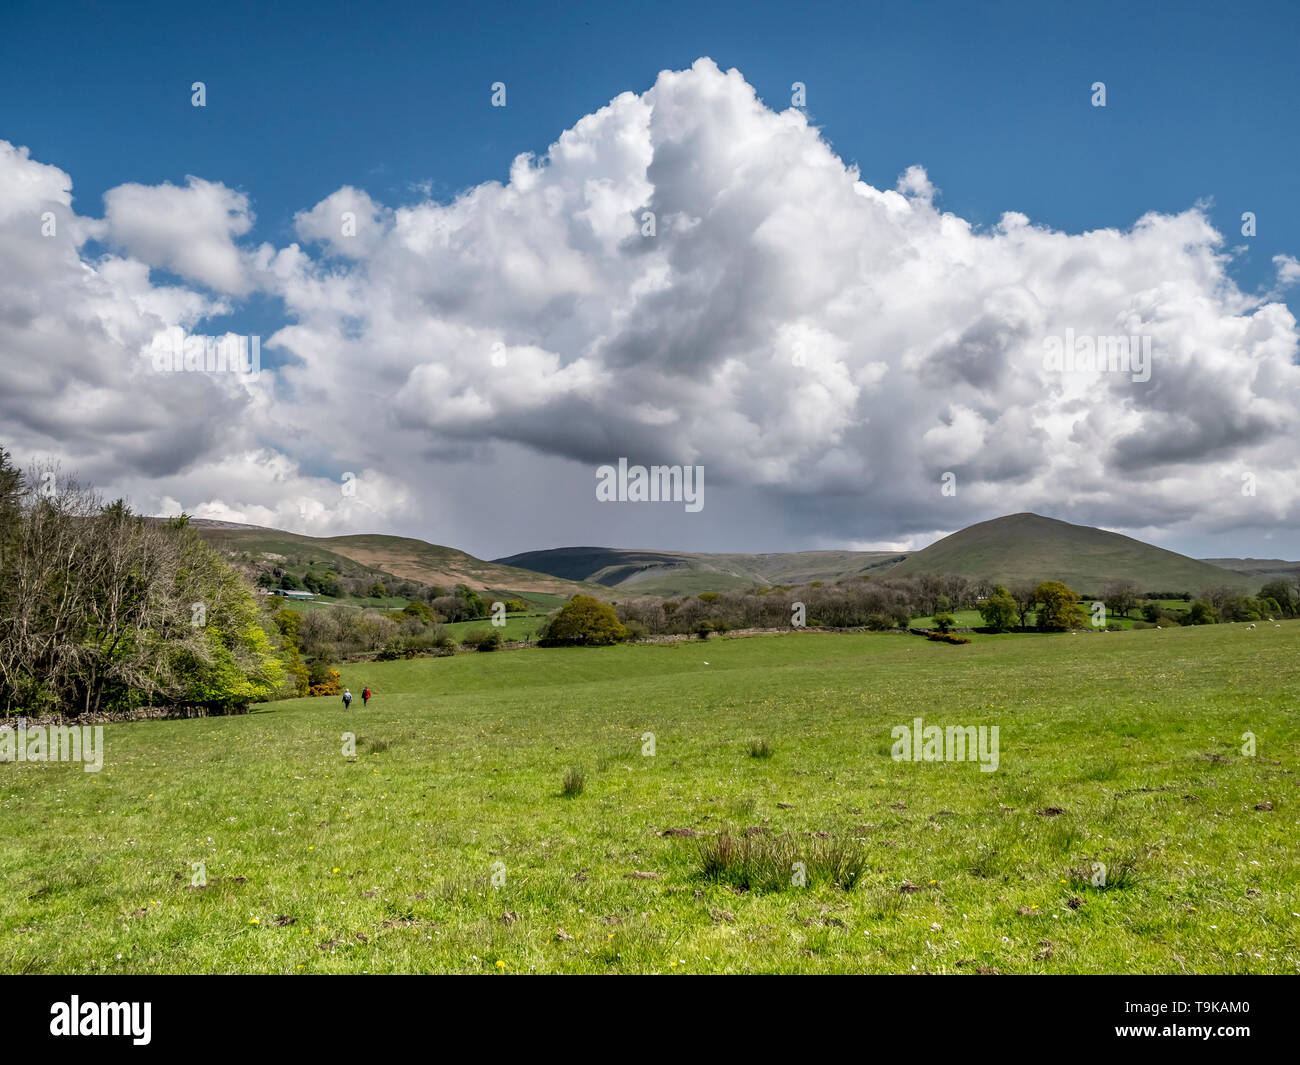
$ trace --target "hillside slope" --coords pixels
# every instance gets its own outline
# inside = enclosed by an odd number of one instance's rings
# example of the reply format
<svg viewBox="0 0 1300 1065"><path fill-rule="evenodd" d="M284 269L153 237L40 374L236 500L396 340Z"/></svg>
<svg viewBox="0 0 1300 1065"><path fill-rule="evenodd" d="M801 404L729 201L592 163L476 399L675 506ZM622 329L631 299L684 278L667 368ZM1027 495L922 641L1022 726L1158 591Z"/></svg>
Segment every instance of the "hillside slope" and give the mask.
<svg viewBox="0 0 1300 1065"><path fill-rule="evenodd" d="M359 572L396 577L450 589L461 583L474 589L536 593L566 597L591 590L591 586L532 571L479 559L462 551L411 538L376 534L312 537L268 528L191 518L195 530L216 549L253 563L294 559L298 564L323 563L344 576Z"/></svg>
<svg viewBox="0 0 1300 1065"><path fill-rule="evenodd" d="M1252 577L1169 551L1123 535L1023 512L972 525L906 557L890 574L954 573L991 579L1002 583L1057 579L1085 594L1098 594L1107 580L1132 579L1144 591L1186 591L1196 595L1207 588L1222 585L1254 592L1260 583Z"/></svg>
<svg viewBox="0 0 1300 1065"><path fill-rule="evenodd" d="M828 582L869 572L882 572L906 556L900 553L835 550L758 554L701 553L588 547L571 547L522 553L496 560L500 564L527 568L571 580L593 582L631 594L662 595L667 596L782 584L798 584L819 580Z"/></svg>

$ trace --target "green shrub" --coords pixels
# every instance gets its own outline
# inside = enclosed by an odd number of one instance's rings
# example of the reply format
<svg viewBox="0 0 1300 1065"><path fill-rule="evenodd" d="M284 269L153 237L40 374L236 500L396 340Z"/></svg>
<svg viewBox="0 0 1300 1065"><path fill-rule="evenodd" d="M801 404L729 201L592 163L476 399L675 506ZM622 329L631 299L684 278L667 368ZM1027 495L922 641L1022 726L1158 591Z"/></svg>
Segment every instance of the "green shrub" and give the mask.
<svg viewBox="0 0 1300 1065"><path fill-rule="evenodd" d="M490 652L498 650L503 646L504 640L499 628L470 630L462 636L462 646L481 652Z"/></svg>
<svg viewBox="0 0 1300 1065"><path fill-rule="evenodd" d="M326 661L316 660L311 663L308 669L309 681L309 695L314 696L322 696L339 695L342 691L339 671L331 668Z"/></svg>

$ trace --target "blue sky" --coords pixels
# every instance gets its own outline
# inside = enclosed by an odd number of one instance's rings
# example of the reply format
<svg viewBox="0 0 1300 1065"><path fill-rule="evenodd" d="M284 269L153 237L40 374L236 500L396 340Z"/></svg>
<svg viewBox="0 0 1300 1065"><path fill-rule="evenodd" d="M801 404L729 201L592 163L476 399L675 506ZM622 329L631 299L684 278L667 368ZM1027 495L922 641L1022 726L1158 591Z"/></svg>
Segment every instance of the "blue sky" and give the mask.
<svg viewBox="0 0 1300 1065"><path fill-rule="evenodd" d="M95 4L10 0L0 18L0 141L31 152L0 156L0 252L23 264L0 299L24 310L0 319L11 403L0 412L14 454L50 456L142 506L321 532L399 531L491 555L576 542L718 551L918 545L971 522L1022 509L1127 532L1195 555L1300 555L1299 372L1295 362L1300 263L1300 214L1294 207L1300 4L948 3L370 4ZM1103 334L1128 321L1154 331L1159 371L1142 390L1110 378L1091 393L1040 375L1043 331ZM161 327L261 335L268 380L252 388L139 376L139 354ZM592 505L592 469L620 458L698 462L710 469L708 516ZM61 202L61 173L72 183L76 245L29 245L33 213ZM664 230L648 255L631 222L649 202L704 224ZM373 493L361 511L336 505L340 472L368 470ZM547 148L599 111L544 168L511 179L512 160ZM351 206L367 220L360 246L335 242L336 213ZM788 381L790 344L810 345L814 361ZM964 489L937 498L939 473L953 469ZM483 364L496 343L511 351L508 372ZM793 82L807 86L802 116L789 123ZM998 230L1005 212L1027 216L1031 229ZM838 161L858 169L870 196L846 180ZM507 107L489 106L493 82L506 83ZM1219 264L1198 210L1223 239ZM192 82L206 83L207 107L191 107ZM1243 475L1259 476L1257 497L1236 491ZM71 380L87 391L75 404L61 394ZM1096 81L1106 84L1106 107L1091 106Z"/></svg>
<svg viewBox="0 0 1300 1065"><path fill-rule="evenodd" d="M1295 210L1295 176L1300 170L1300 79L1295 76L1300 6L1292 3L1139 5L1128 3L826 3L501 4L467 5L319 2L126 5L136 14L123 20L118 4L9 1L0 40L0 127L6 137L72 174L81 211L94 211L103 190L126 181L154 183L197 175L245 190L258 217L253 236L280 244L292 238L292 215L344 184L357 184L392 206L412 198L412 187L427 182L439 200L485 180L502 180L519 151L541 152L563 129L623 91L648 89L660 70L688 67L700 55L739 69L770 106L787 107L794 80L808 85L808 114L841 155L877 187L889 187L906 167L920 162L942 192L942 206L978 224L992 224L1008 209L1065 231L1130 225L1147 210L1174 212L1207 200L1215 227L1238 244L1242 211L1256 212L1259 230L1237 274L1247 289L1266 281L1272 255L1300 251L1300 212ZM485 108L492 82L507 82L508 107ZM191 108L189 85L206 81L210 107ZM1095 80L1107 83L1107 108L1088 106Z"/></svg>

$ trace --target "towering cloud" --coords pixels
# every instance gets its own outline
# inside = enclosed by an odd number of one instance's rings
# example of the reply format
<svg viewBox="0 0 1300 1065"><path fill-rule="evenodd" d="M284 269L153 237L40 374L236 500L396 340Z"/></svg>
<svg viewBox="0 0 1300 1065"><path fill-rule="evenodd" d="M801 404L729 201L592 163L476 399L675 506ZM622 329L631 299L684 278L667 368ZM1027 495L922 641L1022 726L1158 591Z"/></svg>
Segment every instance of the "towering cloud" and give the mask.
<svg viewBox="0 0 1300 1065"><path fill-rule="evenodd" d="M318 531L390 526L487 550L593 540L595 466L615 462L704 465L712 488L703 514L662 518L666 537L706 527L716 548L771 517L772 548L950 529L993 514L1032 509L1129 530L1271 528L1299 517L1300 461L1291 439L1300 409L1296 322L1284 304L1240 291L1229 275L1230 255L1200 209L1142 217L1128 229L1061 234L1013 213L985 232L946 212L922 168L910 168L891 191L867 186L798 110L771 111L739 74L702 59L581 119L540 158L519 156L504 183L486 182L449 201L385 208L361 189L342 188L295 219L300 245L242 247L252 217L246 197L211 181L110 190L102 221L72 214L69 177L6 145L0 155L0 309L6 381L0 419L18 456L51 451L150 504ZM141 353L156 333L176 324L190 330L252 290L281 297L285 316L262 340L278 364L255 382L197 374L155 375ZM1150 380L1125 373L1061 373L1043 360L1048 338L1150 338ZM511 536L491 523L523 508L542 516ZM38 215L49 208L61 218L58 238L41 238ZM1295 281L1294 260L1281 259L1278 286ZM343 496L339 478L355 471L358 492ZM956 473L956 495L940 493L943 473ZM186 287L164 283L150 268L171 271ZM1242 473L1255 476L1256 495L1242 495Z"/></svg>

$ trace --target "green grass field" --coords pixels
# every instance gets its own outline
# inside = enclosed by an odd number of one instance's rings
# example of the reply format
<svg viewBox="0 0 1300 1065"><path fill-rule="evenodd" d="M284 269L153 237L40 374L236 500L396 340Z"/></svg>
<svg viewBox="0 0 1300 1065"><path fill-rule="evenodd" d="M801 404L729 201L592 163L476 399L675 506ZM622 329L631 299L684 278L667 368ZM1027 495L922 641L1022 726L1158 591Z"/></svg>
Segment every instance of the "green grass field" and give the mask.
<svg viewBox="0 0 1300 1065"><path fill-rule="evenodd" d="M326 609L334 606L385 611L400 610L405 607L410 600L404 597L333 597L319 596L312 600L290 599L275 597L281 607L302 612Z"/></svg>
<svg viewBox="0 0 1300 1065"><path fill-rule="evenodd" d="M1296 778L1300 622L1248 632L1243 625L1077 636L981 636L959 648L904 635L806 633L592 649L538 649L343 667L344 681L376 692L371 707L344 712L335 699L283 701L242 717L105 726L105 769L96 775L72 765L0 764L0 970L11 973L90 972L542 972L1295 973L1300 966ZM808 857L809 885L747 891L700 876L700 845L750 828L755 845ZM973 762L897 762L890 757L891 728L921 716L927 724L1000 726L1000 769L986 774ZM819 876L816 856L829 847L858 848L865 863L848 892ZM568 767L585 771L582 794L560 795ZM1108 866L1107 887L1092 886L1093 862ZM358 734L355 759L341 751L346 731ZM1244 732L1258 736L1256 757L1242 755ZM750 757L753 739L767 740L771 757ZM207 887L191 887L197 861L205 864Z"/></svg>
<svg viewBox="0 0 1300 1065"><path fill-rule="evenodd" d="M975 628L983 626L985 623L979 611L975 609L949 611L957 628ZM930 629L934 627L934 620L932 616L911 619L909 627Z"/></svg>
<svg viewBox="0 0 1300 1065"><path fill-rule="evenodd" d="M535 640L550 615L544 612L526 614L522 613L506 615L506 625L500 629L505 640L510 641ZM445 625L446 630L458 640L462 640L466 634L472 630L491 631L493 627L489 618L472 621L449 623Z"/></svg>
<svg viewBox="0 0 1300 1065"><path fill-rule="evenodd" d="M985 623L978 609L950 611L957 628L982 628ZM1142 620L1140 608L1135 607L1127 618L1111 614L1107 615L1107 625L1111 628L1133 629L1136 621ZM1189 605L1181 600L1150 600L1173 615L1186 614ZM934 616L928 616L911 619L910 626L916 628L934 628ZM1081 600L1078 605L1084 616L1086 629L1090 624L1093 601ZM1030 625L1034 623L1034 614L1030 613L1028 620Z"/></svg>

